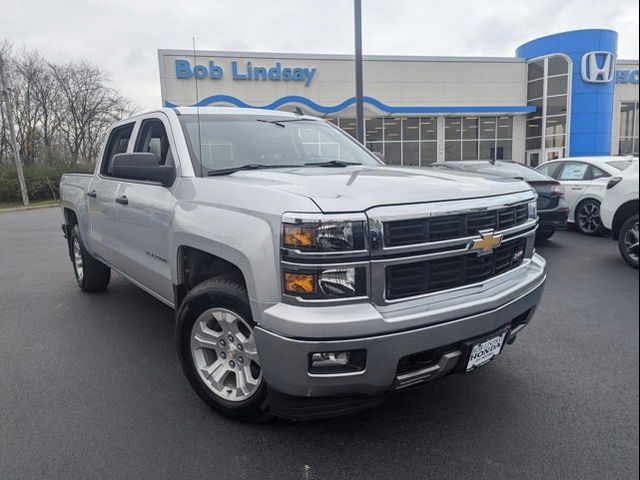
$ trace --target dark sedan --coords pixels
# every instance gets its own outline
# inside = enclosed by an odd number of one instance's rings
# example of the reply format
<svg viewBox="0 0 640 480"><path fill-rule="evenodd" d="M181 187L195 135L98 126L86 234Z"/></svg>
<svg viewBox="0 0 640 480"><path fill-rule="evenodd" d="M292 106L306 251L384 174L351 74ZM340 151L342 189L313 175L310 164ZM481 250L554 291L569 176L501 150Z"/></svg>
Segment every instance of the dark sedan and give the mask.
<svg viewBox="0 0 640 480"><path fill-rule="evenodd" d="M494 165L488 161L451 161L447 162L439 162L432 165L433 168L440 168L508 178L520 179L525 181L535 189L538 195L538 205L539 227L537 235L538 239L548 239L559 229L566 229L569 208L564 198L564 189L558 181L522 164L509 161L496 161Z"/></svg>

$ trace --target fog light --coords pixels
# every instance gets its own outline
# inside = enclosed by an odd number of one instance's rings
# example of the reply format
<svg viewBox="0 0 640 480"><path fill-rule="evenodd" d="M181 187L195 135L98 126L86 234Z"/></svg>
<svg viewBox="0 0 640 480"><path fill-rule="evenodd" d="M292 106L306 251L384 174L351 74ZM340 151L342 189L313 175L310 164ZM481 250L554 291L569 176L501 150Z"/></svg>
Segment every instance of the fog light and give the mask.
<svg viewBox="0 0 640 480"><path fill-rule="evenodd" d="M323 352L315 352L310 354L309 361L309 372L317 374L348 373L364 370L366 361L366 350L353 350L351 351Z"/></svg>

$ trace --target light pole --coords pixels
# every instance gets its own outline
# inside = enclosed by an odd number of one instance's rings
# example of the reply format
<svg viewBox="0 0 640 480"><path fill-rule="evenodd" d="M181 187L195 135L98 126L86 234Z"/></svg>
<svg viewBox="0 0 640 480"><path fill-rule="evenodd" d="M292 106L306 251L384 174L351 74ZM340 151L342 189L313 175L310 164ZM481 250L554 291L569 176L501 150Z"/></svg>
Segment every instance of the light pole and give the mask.
<svg viewBox="0 0 640 480"><path fill-rule="evenodd" d="M354 0L354 15L355 47L355 76L356 98L356 138L360 143L364 144L365 140L364 117L363 94L363 72L362 49L362 32L361 9L361 0Z"/></svg>

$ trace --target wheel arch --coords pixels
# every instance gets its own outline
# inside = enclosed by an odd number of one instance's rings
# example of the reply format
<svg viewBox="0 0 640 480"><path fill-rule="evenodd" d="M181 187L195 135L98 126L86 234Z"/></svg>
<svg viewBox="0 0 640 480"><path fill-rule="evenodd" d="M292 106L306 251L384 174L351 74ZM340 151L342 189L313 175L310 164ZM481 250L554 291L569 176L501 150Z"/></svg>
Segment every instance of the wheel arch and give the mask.
<svg viewBox="0 0 640 480"><path fill-rule="evenodd" d="M617 209L613 219L612 226L612 234L614 239L618 241L620 230L622 226L627 219L633 215L638 214L640 210L640 200L636 199L634 200L630 200L623 204Z"/></svg>
<svg viewBox="0 0 640 480"><path fill-rule="evenodd" d="M601 205L603 199L593 195L584 195L586 196L580 198L573 210L572 215L574 223L576 223L577 225L578 218L577 218L579 210L583 203L587 202L588 201L594 201Z"/></svg>

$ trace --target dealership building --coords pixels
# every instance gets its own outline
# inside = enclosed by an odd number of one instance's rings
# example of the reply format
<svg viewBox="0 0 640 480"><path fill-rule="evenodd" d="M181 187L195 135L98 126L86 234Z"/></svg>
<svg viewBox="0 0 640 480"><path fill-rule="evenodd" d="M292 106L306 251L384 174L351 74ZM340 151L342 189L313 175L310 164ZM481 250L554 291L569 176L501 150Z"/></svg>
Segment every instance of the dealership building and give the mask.
<svg viewBox="0 0 640 480"><path fill-rule="evenodd" d="M509 159L535 166L548 160L568 156L638 154L639 80L638 61L617 58L617 33L609 30L579 30L538 38L521 45L512 57L365 56L363 70L366 144L371 150L382 153L389 164L419 166L441 161L484 159ZM236 106L298 111L325 118L355 136L354 60L352 56L316 54L294 54L165 50L158 50L162 98L164 106Z"/></svg>

